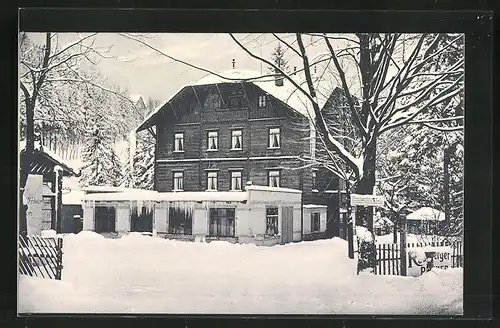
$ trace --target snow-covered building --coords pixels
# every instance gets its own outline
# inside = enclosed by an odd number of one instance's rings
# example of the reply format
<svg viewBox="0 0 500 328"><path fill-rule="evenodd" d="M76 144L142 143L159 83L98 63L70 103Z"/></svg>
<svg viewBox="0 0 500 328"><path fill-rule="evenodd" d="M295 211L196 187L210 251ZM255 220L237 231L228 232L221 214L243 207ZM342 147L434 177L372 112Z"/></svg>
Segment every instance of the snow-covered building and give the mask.
<svg viewBox="0 0 500 328"><path fill-rule="evenodd" d="M42 176L42 217L41 230L51 229L61 231L63 218L62 203L62 188L63 178L75 176L79 175L79 169L75 168L69 163L60 158L57 154L42 146L39 142L35 142L32 156L26 156L26 141L21 141L19 145L20 165L20 171L25 167L29 170L28 174L33 175ZM19 200L19 207L25 206L22 197ZM20 211L21 216L24 211ZM22 196L22 191L19 195Z"/></svg>
<svg viewBox="0 0 500 328"><path fill-rule="evenodd" d="M83 198L83 229L97 232L110 237L118 237L133 232L151 233L155 235L167 238L191 240L223 240L235 243L252 243L269 246L281 243L301 241L304 232L311 240L314 233L318 234L326 229L326 208L308 206L307 210L314 218L311 223L305 221L302 227L302 194L300 190L276 187L249 185L240 192L223 191L213 192L162 192L124 188L92 187L84 188L85 194Z"/></svg>
<svg viewBox="0 0 500 328"><path fill-rule="evenodd" d="M313 124L314 114L309 101L291 82L281 77L262 77L260 72L232 69L218 74L210 74L191 84L184 86L166 102L151 112L135 131L140 132L154 127L156 139L154 181L154 190L160 193L218 192L221 197L233 193L243 193L247 181L256 185L301 190L303 211L293 219L316 230L318 217L324 212L328 212L329 222L335 227L332 235L337 235L340 226L339 203L339 180L330 174L326 174L303 159L315 157L316 135ZM328 103L330 92L318 92L318 103L322 108ZM307 89L303 75L298 73L290 75L298 85ZM314 80L317 90L334 90L319 78ZM301 238L319 238L325 230L310 231L311 236Z"/></svg>
<svg viewBox="0 0 500 328"><path fill-rule="evenodd" d="M406 219L407 221L407 227L409 232L415 234L436 234L438 230L440 222L445 221L445 213L437 209L429 207L422 207L411 213L407 215Z"/></svg>

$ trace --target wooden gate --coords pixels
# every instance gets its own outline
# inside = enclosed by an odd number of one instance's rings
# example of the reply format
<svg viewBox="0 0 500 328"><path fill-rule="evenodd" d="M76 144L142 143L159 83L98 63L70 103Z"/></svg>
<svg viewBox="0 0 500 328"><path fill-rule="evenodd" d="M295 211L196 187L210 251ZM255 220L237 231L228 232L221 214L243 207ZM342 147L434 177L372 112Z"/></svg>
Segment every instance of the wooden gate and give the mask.
<svg viewBox="0 0 500 328"><path fill-rule="evenodd" d="M19 257L18 268L20 273L26 275L44 278L61 280L62 264L62 254L63 240L60 238L45 238L34 236L19 236L18 247Z"/></svg>
<svg viewBox="0 0 500 328"><path fill-rule="evenodd" d="M293 207L283 207L282 210L282 243L288 243L293 241Z"/></svg>

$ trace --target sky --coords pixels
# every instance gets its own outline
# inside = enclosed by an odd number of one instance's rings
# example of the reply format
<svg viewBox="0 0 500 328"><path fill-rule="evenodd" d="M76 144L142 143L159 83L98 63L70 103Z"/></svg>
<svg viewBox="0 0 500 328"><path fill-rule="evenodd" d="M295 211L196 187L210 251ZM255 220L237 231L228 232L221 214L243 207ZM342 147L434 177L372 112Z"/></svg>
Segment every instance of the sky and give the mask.
<svg viewBox="0 0 500 328"><path fill-rule="evenodd" d="M207 73L174 61L137 42L117 33L99 33L96 38L95 46L105 48L113 47L106 55L113 58L102 58L97 66L98 70L111 82L129 90L132 96L142 95L144 99L151 98L161 102L167 100L182 87L206 75ZM227 33L220 34L208 33L195 34L189 33L159 33L145 35L145 41L168 55L215 72L221 72L232 68L232 60L235 59L235 68L268 72L268 67L244 52L231 38ZM271 54L279 41L271 34L235 34L236 38L257 55L270 59ZM76 33L61 33L58 41L63 45L73 41L78 37ZM301 61L291 51L285 55L289 60L290 69L294 66L301 67ZM325 46L311 46L308 50L310 56L326 52ZM293 42L295 38L293 34L279 34L287 42ZM43 40L44 34L37 33L30 36L35 40ZM307 45L309 41L306 36L303 41Z"/></svg>

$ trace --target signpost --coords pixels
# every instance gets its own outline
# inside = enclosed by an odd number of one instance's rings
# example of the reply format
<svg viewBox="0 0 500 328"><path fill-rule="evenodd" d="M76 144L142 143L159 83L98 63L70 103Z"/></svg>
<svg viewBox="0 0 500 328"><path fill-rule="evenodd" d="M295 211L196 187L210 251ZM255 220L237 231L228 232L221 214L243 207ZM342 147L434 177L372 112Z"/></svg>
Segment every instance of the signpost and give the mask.
<svg viewBox="0 0 500 328"><path fill-rule="evenodd" d="M29 174L27 178L26 185L23 194L23 204L27 206L26 218L27 222L27 235L40 235L42 228L42 218L43 198L42 194L43 190L43 175L37 175Z"/></svg>
<svg viewBox="0 0 500 328"><path fill-rule="evenodd" d="M352 213L356 213L356 206L365 206L380 207L384 206L385 200L383 196L370 195L354 194L350 194L350 205L355 207ZM356 224L355 217L353 214L352 221L352 229L355 236L356 233L355 228ZM349 246L349 250L354 247L353 243L354 241L354 237L353 240L348 240ZM356 243L356 248L359 253L359 243Z"/></svg>
<svg viewBox="0 0 500 328"><path fill-rule="evenodd" d="M351 205L354 206L372 206L379 207L384 206L384 202L385 200L383 196L370 195L352 194L351 195Z"/></svg>

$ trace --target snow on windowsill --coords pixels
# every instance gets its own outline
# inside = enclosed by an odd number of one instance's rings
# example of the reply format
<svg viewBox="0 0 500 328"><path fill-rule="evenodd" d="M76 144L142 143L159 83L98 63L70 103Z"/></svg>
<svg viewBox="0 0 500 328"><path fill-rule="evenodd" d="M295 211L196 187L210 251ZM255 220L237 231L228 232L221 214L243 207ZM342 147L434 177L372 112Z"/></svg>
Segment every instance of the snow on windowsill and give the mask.
<svg viewBox="0 0 500 328"><path fill-rule="evenodd" d="M267 147L268 150L274 150L281 149L281 147Z"/></svg>
<svg viewBox="0 0 500 328"><path fill-rule="evenodd" d="M241 151L244 149L240 148L231 148L230 151Z"/></svg>
<svg viewBox="0 0 500 328"><path fill-rule="evenodd" d="M173 153L183 153L186 151L182 150L174 150Z"/></svg>
<svg viewBox="0 0 500 328"><path fill-rule="evenodd" d="M207 149L206 152L215 152L219 151L219 149Z"/></svg>

